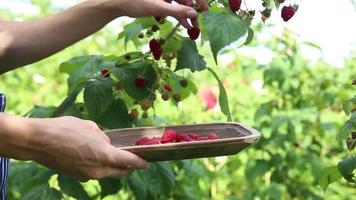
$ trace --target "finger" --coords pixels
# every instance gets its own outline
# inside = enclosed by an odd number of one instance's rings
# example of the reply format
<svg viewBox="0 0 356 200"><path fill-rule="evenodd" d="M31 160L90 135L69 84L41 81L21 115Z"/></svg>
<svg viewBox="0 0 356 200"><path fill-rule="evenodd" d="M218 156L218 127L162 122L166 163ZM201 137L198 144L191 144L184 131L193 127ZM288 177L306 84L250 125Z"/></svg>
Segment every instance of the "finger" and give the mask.
<svg viewBox="0 0 356 200"><path fill-rule="evenodd" d="M157 2L157 7L159 7L160 13L161 11L160 15L165 16L172 16L178 19L183 18L193 18L197 16L197 12L194 9L194 8L188 6L177 4L172 4L164 2Z"/></svg>
<svg viewBox="0 0 356 200"><path fill-rule="evenodd" d="M136 155L130 152L126 151L120 150L112 146L110 156L111 154L110 160L111 166L114 167L124 168L135 169L139 169L146 168L148 165L148 163L144 160Z"/></svg>
<svg viewBox="0 0 356 200"><path fill-rule="evenodd" d="M111 144L111 140L110 139L99 127L95 122L89 120L85 120L90 129L91 129L99 133L107 142Z"/></svg>
<svg viewBox="0 0 356 200"><path fill-rule="evenodd" d="M192 27L188 22L186 18L182 18L178 19L178 20L182 26L186 28L187 29L191 29Z"/></svg>
<svg viewBox="0 0 356 200"><path fill-rule="evenodd" d="M174 0L177 2L184 5L192 7L193 5L193 1L191 0Z"/></svg>
<svg viewBox="0 0 356 200"><path fill-rule="evenodd" d="M128 174L133 170L129 169L115 168L114 168L110 168L106 169L103 173L102 179L103 178L119 178Z"/></svg>

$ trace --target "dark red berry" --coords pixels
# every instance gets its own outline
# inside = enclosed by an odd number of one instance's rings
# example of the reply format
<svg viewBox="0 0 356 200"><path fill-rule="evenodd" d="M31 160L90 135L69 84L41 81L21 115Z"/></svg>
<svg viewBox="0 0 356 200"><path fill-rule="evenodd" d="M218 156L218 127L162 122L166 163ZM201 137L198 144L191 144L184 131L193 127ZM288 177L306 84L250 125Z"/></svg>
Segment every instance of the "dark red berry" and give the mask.
<svg viewBox="0 0 356 200"><path fill-rule="evenodd" d="M174 142L177 134L175 130L167 130L161 138L160 142L164 144L165 143L167 143Z"/></svg>
<svg viewBox="0 0 356 200"><path fill-rule="evenodd" d="M168 101L170 97L168 93L163 93L161 97L164 101Z"/></svg>
<svg viewBox="0 0 356 200"><path fill-rule="evenodd" d="M198 140L198 135L197 135L193 133L189 133L187 134L189 138L190 138L194 141Z"/></svg>
<svg viewBox="0 0 356 200"><path fill-rule="evenodd" d="M143 137L139 138L135 144L136 145L147 145L149 143L150 139L147 137Z"/></svg>
<svg viewBox="0 0 356 200"><path fill-rule="evenodd" d="M106 69L104 69L100 71L102 77L110 77L110 72Z"/></svg>
<svg viewBox="0 0 356 200"><path fill-rule="evenodd" d="M229 5L230 9L234 12L238 12L236 11L240 10L241 4L241 0L229 0Z"/></svg>
<svg viewBox="0 0 356 200"><path fill-rule="evenodd" d="M161 49L161 44L156 39L152 39L152 41L151 39L149 43L149 47L152 53L153 52L154 52L160 49Z"/></svg>
<svg viewBox="0 0 356 200"><path fill-rule="evenodd" d="M155 60L159 60L163 52L163 50L161 47L160 49L153 51L152 52L155 59Z"/></svg>
<svg viewBox="0 0 356 200"><path fill-rule="evenodd" d="M188 81L185 79L181 80L180 81L180 85L184 88L186 88L188 85Z"/></svg>
<svg viewBox="0 0 356 200"><path fill-rule="evenodd" d="M199 28L195 26L195 27L192 28L187 30L188 34L190 38L190 39L195 40L199 37L200 33L200 29Z"/></svg>
<svg viewBox="0 0 356 200"><path fill-rule="evenodd" d="M196 10L199 12L203 12L208 10L208 5L206 1L204 0L197 0L196 3Z"/></svg>
<svg viewBox="0 0 356 200"><path fill-rule="evenodd" d="M171 92L172 91L172 87L168 84L165 84L164 86L164 90L167 92Z"/></svg>
<svg viewBox="0 0 356 200"><path fill-rule="evenodd" d="M296 9L294 7L290 6L285 6L282 8L281 15L282 19L286 22L290 20L294 15L296 11Z"/></svg>
<svg viewBox="0 0 356 200"><path fill-rule="evenodd" d="M138 109L132 109L129 115L130 119L134 121L138 119L139 114L137 110Z"/></svg>
<svg viewBox="0 0 356 200"><path fill-rule="evenodd" d="M160 142L161 138L157 137L152 137L154 138L151 138L147 144L148 145L160 144Z"/></svg>
<svg viewBox="0 0 356 200"><path fill-rule="evenodd" d="M176 134L175 141L176 142L184 142L192 140L188 137L188 136L183 133L178 133L180 134Z"/></svg>
<svg viewBox="0 0 356 200"><path fill-rule="evenodd" d="M219 139L219 136L217 134L213 133L212 133L208 135L208 139L210 140L214 140Z"/></svg>
<svg viewBox="0 0 356 200"><path fill-rule="evenodd" d="M285 0L279 0L277 1L281 4L284 3Z"/></svg>
<svg viewBox="0 0 356 200"><path fill-rule="evenodd" d="M146 80L144 77L140 76L138 76L137 78L136 76L135 82L135 86L141 88L145 86Z"/></svg>

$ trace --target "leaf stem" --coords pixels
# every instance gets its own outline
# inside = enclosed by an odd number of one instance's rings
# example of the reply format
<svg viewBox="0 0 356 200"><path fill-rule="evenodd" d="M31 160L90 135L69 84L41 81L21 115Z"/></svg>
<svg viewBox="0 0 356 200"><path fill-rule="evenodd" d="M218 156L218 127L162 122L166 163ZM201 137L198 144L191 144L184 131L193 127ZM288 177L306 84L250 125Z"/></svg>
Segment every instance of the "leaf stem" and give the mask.
<svg viewBox="0 0 356 200"><path fill-rule="evenodd" d="M174 28L173 30L172 28L172 30L168 35L166 38L166 41L168 41L178 30L181 25L178 23Z"/></svg>

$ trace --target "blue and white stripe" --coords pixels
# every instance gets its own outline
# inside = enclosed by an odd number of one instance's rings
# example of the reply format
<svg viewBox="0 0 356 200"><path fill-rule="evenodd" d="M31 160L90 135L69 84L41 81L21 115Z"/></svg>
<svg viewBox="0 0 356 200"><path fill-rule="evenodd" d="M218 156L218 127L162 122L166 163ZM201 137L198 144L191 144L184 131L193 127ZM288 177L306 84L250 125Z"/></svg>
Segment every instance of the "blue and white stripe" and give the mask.
<svg viewBox="0 0 356 200"><path fill-rule="evenodd" d="M0 157L0 200L6 200L7 178L8 176L9 163L9 159ZM6 96L0 93L0 112L4 112L6 104Z"/></svg>

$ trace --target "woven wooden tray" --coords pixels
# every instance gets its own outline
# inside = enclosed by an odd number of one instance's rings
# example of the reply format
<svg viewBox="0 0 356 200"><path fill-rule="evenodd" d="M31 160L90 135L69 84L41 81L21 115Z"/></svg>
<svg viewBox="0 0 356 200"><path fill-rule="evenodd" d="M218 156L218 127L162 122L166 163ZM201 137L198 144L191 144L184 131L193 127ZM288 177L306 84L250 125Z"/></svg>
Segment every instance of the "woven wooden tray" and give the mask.
<svg viewBox="0 0 356 200"><path fill-rule="evenodd" d="M175 160L221 156L236 154L251 144L260 139L260 133L253 129L238 123L214 123L212 124L201 124L154 127L135 128L111 130L105 132L109 137L113 145L118 148L132 152L138 155L149 162ZM219 139L215 140L200 141L164 144L153 145L135 146L134 144L137 140L139 138L143 136L152 137L160 137L163 131L168 129L172 129L178 132L186 132L194 133L198 135L206 135L210 133L215 133L219 135Z"/></svg>

